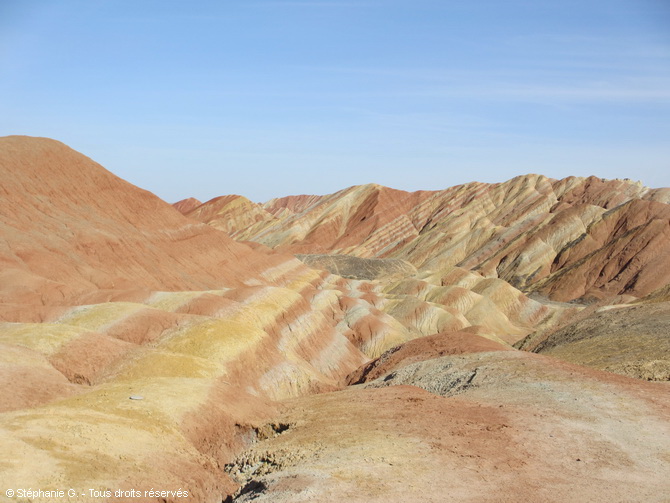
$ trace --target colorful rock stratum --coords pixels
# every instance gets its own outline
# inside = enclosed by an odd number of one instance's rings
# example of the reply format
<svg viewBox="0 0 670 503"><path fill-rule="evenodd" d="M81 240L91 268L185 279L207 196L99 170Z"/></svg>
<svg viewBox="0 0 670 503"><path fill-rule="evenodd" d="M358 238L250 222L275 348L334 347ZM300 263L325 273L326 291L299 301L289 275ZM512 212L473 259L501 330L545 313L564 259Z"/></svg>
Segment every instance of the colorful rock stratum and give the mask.
<svg viewBox="0 0 670 503"><path fill-rule="evenodd" d="M573 178L558 181L532 174L494 185L473 183L440 191L408 193L375 185L352 187L328 196L292 196L257 205L241 196L222 196L204 204L192 198L172 205L112 175L97 163L54 140L7 136L0 143L0 501L71 502L410 502L587 502L670 502L670 189L649 189L631 181Z"/></svg>

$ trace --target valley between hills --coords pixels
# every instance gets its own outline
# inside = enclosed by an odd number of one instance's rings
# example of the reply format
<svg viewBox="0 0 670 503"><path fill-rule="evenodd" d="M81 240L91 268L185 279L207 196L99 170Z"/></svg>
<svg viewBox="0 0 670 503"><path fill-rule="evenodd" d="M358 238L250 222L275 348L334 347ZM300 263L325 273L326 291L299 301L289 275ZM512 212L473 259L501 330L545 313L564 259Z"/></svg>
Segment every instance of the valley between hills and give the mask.
<svg viewBox="0 0 670 503"><path fill-rule="evenodd" d="M350 187L333 194L290 196L258 204L238 195L225 195L203 203L189 198L172 205L110 173L96 162L53 139L11 136L0 141L0 501L339 502L670 502L670 188L648 188L633 180L525 175L499 184L471 183L436 191L405 192L373 184Z"/></svg>

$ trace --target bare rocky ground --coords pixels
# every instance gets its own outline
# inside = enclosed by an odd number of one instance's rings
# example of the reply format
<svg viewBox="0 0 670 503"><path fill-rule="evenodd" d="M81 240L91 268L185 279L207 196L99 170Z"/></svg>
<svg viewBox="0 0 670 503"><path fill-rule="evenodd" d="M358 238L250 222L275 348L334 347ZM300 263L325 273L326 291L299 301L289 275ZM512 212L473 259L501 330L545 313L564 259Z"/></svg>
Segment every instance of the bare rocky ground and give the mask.
<svg viewBox="0 0 670 503"><path fill-rule="evenodd" d="M299 398L284 403L275 421L286 426L276 437L256 443L227 468L242 487L230 501L245 502L361 501L492 502L540 501L545 502L670 502L670 383L649 383L569 364L551 358L518 351L490 351L435 357L420 361L421 348L414 344L414 362L392 361L392 354L379 359L387 362L375 366L369 381L358 373L359 384L342 391Z"/></svg>
<svg viewBox="0 0 670 503"><path fill-rule="evenodd" d="M406 261L398 259L362 258L348 255L326 254L297 254L295 257L311 267L328 270L330 272L346 278L365 280L383 279L388 280L396 277L401 278L411 276L417 273L416 268Z"/></svg>
<svg viewBox="0 0 670 503"><path fill-rule="evenodd" d="M548 334L532 334L518 346L524 349L549 355L571 362L636 378L653 381L670 381L670 301L645 304L625 304L598 307L589 315Z"/></svg>

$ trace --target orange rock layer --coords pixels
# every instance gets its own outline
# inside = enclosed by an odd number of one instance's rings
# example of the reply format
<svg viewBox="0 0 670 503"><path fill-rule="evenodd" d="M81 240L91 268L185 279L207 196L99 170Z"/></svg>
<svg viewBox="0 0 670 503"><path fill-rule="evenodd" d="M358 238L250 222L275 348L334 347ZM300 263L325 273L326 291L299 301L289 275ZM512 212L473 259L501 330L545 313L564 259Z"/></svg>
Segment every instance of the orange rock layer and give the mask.
<svg viewBox="0 0 670 503"><path fill-rule="evenodd" d="M631 181L571 177L558 181L538 175L527 175L499 184L470 183L440 191L409 193L372 184L352 187L327 196L300 196L273 200L262 206L246 201L246 206L254 217L253 223L221 208L217 213L217 220L226 219L226 231L236 239L256 241L277 250L311 254L348 254L363 257L404 259L423 271L435 272L455 266L482 273L486 277L500 278L525 292L537 292L554 300L595 299L621 294L642 297L670 282L670 269L662 266L670 261L670 189L650 189ZM205 210L209 205L220 207L215 199L188 215L203 222L217 225Z"/></svg>

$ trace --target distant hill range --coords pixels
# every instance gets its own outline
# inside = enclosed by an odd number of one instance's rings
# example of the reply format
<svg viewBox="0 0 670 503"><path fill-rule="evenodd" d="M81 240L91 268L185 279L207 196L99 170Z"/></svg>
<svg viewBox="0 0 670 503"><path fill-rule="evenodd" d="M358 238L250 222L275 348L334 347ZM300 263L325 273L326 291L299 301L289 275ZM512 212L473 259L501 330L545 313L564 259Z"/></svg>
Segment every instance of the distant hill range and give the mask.
<svg viewBox="0 0 670 503"><path fill-rule="evenodd" d="M174 204L185 215L224 231L236 239L257 242L279 251L301 254L341 254L363 258L402 259L420 271L438 273L456 266L492 278L499 278L526 293L539 294L556 301L592 301L619 295L642 297L670 283L670 188L651 189L629 180L606 180L594 177L556 180L539 175L526 175L498 184L471 183L437 191L404 192L373 184L351 187L326 196L290 196L258 204L236 195L218 197L198 206L192 199Z"/></svg>

